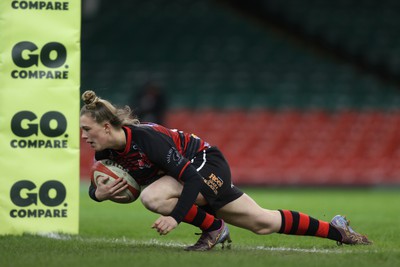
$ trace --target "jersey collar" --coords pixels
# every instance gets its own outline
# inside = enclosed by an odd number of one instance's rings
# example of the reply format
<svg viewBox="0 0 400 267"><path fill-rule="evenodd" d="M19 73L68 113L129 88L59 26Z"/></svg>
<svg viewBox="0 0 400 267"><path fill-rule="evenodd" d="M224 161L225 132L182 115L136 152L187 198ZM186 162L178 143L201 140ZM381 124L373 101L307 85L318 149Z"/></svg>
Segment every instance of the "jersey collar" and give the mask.
<svg viewBox="0 0 400 267"><path fill-rule="evenodd" d="M117 152L121 155L125 155L129 152L131 145L132 140L131 136L132 138L132 133L130 128L126 126L123 126L122 129L124 130L126 138L126 144L125 148L123 152Z"/></svg>

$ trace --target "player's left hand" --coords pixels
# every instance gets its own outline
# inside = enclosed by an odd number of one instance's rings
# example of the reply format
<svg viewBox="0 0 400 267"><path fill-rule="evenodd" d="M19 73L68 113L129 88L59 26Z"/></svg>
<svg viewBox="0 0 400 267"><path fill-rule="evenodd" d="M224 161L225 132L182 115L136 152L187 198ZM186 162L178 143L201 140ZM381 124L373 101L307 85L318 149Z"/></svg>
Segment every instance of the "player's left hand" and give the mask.
<svg viewBox="0 0 400 267"><path fill-rule="evenodd" d="M178 224L176 220L173 217L169 216L160 216L154 223L152 226L152 228L157 230L157 232L161 235L165 235L167 234L178 226Z"/></svg>

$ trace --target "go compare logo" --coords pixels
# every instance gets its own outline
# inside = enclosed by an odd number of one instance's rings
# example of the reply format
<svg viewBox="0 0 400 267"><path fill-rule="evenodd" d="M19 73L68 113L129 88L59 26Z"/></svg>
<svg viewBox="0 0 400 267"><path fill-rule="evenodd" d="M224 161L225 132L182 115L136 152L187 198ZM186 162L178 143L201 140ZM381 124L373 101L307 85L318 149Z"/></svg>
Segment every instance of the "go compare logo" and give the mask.
<svg viewBox="0 0 400 267"><path fill-rule="evenodd" d="M67 129L67 119L61 112L55 111L50 111L43 114L40 118L32 111L24 110L16 113L11 120L11 129L14 135L20 138L16 139L12 139L9 145L13 148L68 148L68 139L69 135L65 133ZM31 136L36 136L39 138L31 138Z"/></svg>
<svg viewBox="0 0 400 267"><path fill-rule="evenodd" d="M21 69L15 69L11 71L11 77L14 79L68 79L68 70L60 70L62 67L67 69L70 67L66 64L67 58L67 49L63 44L56 42L51 42L47 43L42 47L38 47L35 43L28 41L23 41L14 45L11 55L14 64ZM35 66L48 68L45 70L26 70L27 68L31 68Z"/></svg>
<svg viewBox="0 0 400 267"><path fill-rule="evenodd" d="M37 191L37 187L35 183L29 180L22 180L17 182L11 187L10 194L10 198L14 205L21 207L18 209L12 209L10 212L10 217L15 218L64 218L68 217L67 210L68 203L64 203L67 193L64 184L55 180L50 180L43 183ZM25 208L33 205L38 206L39 202L48 208L42 209L35 209ZM63 208L59 209L54 207L62 205Z"/></svg>

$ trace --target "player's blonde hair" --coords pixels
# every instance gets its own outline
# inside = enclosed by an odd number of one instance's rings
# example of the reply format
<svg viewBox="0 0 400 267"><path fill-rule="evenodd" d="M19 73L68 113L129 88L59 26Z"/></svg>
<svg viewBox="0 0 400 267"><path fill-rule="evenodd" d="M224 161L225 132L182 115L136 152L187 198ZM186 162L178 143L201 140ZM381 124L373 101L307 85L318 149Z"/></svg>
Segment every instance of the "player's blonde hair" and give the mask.
<svg viewBox="0 0 400 267"><path fill-rule="evenodd" d="M133 116L131 108L129 106L125 106L122 108L118 108L116 107L108 101L101 98L97 96L95 92L91 90L86 90L82 95L82 99L85 104L81 109L80 116L88 114L98 123L102 123L106 121L109 121L111 125L118 128L124 125L137 125L140 123L138 119Z"/></svg>

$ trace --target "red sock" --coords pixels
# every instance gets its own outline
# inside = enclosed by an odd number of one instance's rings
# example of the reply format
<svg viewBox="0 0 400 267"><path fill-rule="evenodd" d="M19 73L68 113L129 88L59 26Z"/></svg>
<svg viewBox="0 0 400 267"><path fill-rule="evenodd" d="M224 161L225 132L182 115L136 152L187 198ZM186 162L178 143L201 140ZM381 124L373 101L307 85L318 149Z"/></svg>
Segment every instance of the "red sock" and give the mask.
<svg viewBox="0 0 400 267"><path fill-rule="evenodd" d="M281 214L282 218L282 224L280 229L278 233L281 233L291 235L301 235L321 237L339 241L341 240L341 236L337 229L331 225L327 222L315 219L306 214L299 212L287 210L278 210Z"/></svg>
<svg viewBox="0 0 400 267"><path fill-rule="evenodd" d="M196 205L193 205L189 211L184 218L183 221L190 224L198 227L202 230L204 231L208 231L217 230L220 226L221 225L220 220L216 219L212 214L207 213Z"/></svg>

